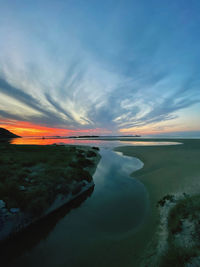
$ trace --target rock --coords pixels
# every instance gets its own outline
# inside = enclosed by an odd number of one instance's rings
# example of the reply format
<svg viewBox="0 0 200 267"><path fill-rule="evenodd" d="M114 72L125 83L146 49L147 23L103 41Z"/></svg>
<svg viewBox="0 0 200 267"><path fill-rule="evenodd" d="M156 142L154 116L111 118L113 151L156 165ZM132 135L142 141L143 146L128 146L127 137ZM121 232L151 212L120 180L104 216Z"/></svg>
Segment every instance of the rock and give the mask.
<svg viewBox="0 0 200 267"><path fill-rule="evenodd" d="M2 208L1 211L4 215L5 214L9 212L8 211L6 208Z"/></svg>
<svg viewBox="0 0 200 267"><path fill-rule="evenodd" d="M20 211L20 209L18 208L11 208L10 211L12 213L19 213Z"/></svg>
<svg viewBox="0 0 200 267"><path fill-rule="evenodd" d="M56 187L56 190L60 190L62 188L62 184L58 184Z"/></svg>
<svg viewBox="0 0 200 267"><path fill-rule="evenodd" d="M6 204L3 200L0 200L0 209L1 209L5 208Z"/></svg>
<svg viewBox="0 0 200 267"><path fill-rule="evenodd" d="M22 185L23 186L19 186L19 190L24 191L27 189Z"/></svg>

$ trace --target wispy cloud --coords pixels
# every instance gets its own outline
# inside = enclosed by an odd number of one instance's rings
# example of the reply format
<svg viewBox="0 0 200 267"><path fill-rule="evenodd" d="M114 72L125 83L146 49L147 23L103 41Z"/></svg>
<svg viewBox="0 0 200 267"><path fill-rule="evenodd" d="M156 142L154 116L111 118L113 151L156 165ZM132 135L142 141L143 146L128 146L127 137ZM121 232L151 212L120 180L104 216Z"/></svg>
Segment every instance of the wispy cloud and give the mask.
<svg viewBox="0 0 200 267"><path fill-rule="evenodd" d="M100 5L96 2L78 6L71 1L56 4L50 0L47 10L42 2L39 8L33 3L28 7L23 0L13 7L9 0L2 6L0 32L0 48L2 52L0 56L0 95L8 96L5 103L5 97L0 98L0 118L31 122L45 126L84 130L91 129L106 129L115 133L125 128L130 129L172 121L179 121L180 112L192 107L196 113L200 112L200 82L199 78L200 56L199 48L200 42L198 35L199 16L197 11L199 7L198 3L193 7L184 3L183 7L176 3L168 5L153 0L145 4L141 1L129 1L125 4L120 1L103 1ZM192 23L185 23L186 16L193 17ZM174 18L169 21L169 15Z"/></svg>

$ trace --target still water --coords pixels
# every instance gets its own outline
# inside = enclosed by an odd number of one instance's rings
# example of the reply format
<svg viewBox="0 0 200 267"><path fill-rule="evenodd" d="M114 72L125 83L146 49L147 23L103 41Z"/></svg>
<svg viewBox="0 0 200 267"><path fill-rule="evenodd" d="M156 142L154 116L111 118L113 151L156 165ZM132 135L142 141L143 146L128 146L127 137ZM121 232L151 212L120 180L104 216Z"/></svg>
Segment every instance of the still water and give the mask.
<svg viewBox="0 0 200 267"><path fill-rule="evenodd" d="M73 202L70 206L64 207L53 214L41 222L35 225L26 231L11 243L5 246L4 257L9 256L5 259L10 266L31 267L72 266L76 267L83 266L134 266L137 255L138 240L135 235L145 222L146 218L150 215L150 208L147 191L141 182L129 176L132 172L142 168L143 164L139 159L125 156L120 153L111 150L114 146L126 144L119 141L105 142L107 141L75 140L75 144L83 144L87 145L92 144L101 147L100 152L102 157L94 176L95 187L81 198Z"/></svg>
<svg viewBox="0 0 200 267"><path fill-rule="evenodd" d="M134 141L133 139L129 138L123 138L123 141L120 141L115 138L104 139L100 138L96 139L86 139L82 138L78 139L68 138L41 138L33 137L35 138L29 137L24 137L22 138L17 138L11 139L10 143L12 144L16 144L20 145L24 144L33 145L47 145L58 144L79 145L93 145L101 147L107 147L111 148L122 145L144 146L171 145L176 145L181 144L181 143L173 141L172 142L160 141Z"/></svg>

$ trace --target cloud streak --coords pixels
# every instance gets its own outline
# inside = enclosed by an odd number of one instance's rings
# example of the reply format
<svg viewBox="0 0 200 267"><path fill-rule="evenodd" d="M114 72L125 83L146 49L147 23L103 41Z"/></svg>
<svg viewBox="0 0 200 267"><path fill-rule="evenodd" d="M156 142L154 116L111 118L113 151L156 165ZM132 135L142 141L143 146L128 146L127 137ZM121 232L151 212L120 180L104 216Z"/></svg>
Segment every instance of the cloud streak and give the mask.
<svg viewBox="0 0 200 267"><path fill-rule="evenodd" d="M168 122L174 121L178 126L184 110L192 109L193 114L200 112L200 83L199 76L200 60L198 28L200 21L197 10L200 8L198 3L193 6L185 4L181 6L177 3L165 4L161 5L159 1L153 0L147 4L142 1L128 1L126 5L119 1L104 1L100 4L96 2L78 6L70 1L55 4L53 1L49 1L48 9L44 11L43 3L39 4L40 8L33 3L28 7L23 0L13 8L9 0L2 7L0 33L0 82L0 102L0 119L7 120L25 121L49 127L57 127L74 130L103 129L113 133L117 133L124 129L132 131L141 127L156 125L163 122L167 128ZM185 23L186 16L193 16L193 22ZM173 17L173 21L169 21L169 15ZM191 126L189 119L186 123ZM29 15L33 14L34 18Z"/></svg>

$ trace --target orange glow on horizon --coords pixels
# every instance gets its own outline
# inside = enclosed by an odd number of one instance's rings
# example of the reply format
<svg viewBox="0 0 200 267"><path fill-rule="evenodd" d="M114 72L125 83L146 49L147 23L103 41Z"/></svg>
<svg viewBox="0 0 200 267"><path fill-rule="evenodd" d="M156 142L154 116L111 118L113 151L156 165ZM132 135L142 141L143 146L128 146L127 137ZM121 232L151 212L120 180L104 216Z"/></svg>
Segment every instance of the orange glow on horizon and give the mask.
<svg viewBox="0 0 200 267"><path fill-rule="evenodd" d="M39 137L46 136L44 137L57 136L61 136L61 137L65 136L90 135L116 135L116 133L113 134L112 132L106 129L99 128L93 129L78 129L74 130L70 129L57 128L45 126L29 122L21 121L9 120L1 119L0 123L0 127L4 128L19 136L24 137ZM127 135L150 135L167 134L172 132L174 133L182 131L186 132L189 131L196 131L197 129L191 127L190 129L183 127L176 128L176 126L166 127L162 129L153 125L151 126L147 125L142 127L128 128L120 129L118 134Z"/></svg>
<svg viewBox="0 0 200 267"><path fill-rule="evenodd" d="M185 132L198 131L198 129L194 128L189 128L191 129L181 127L177 129L177 127L175 128L176 127L171 128L171 127L168 128L163 130L159 130L152 127L147 128L147 125L144 129L144 127L140 129L120 129L120 133L122 133L124 135L154 135L165 134L174 133Z"/></svg>
<svg viewBox="0 0 200 267"><path fill-rule="evenodd" d="M12 132L13 133L22 137L31 136L35 136L39 137L44 136L62 136L79 135L83 134L90 135L95 135L98 133L107 133L109 132L104 129L98 129L100 128L92 129L79 129L75 130L59 128L56 128L45 126L40 125L29 122L21 121L1 120L0 127L4 128Z"/></svg>

